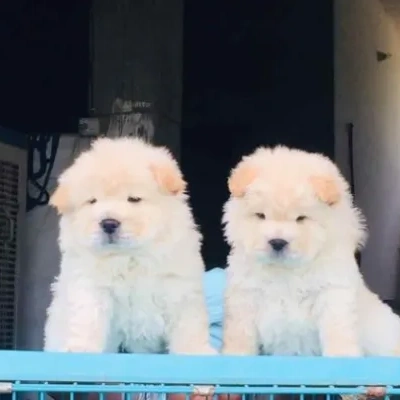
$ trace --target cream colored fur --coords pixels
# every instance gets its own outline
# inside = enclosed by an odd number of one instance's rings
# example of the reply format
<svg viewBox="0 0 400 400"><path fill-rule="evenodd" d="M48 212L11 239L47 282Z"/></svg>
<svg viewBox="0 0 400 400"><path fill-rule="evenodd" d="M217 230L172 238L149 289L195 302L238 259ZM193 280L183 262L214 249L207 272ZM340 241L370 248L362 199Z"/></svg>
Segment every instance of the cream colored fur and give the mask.
<svg viewBox="0 0 400 400"><path fill-rule="evenodd" d="M192 354L215 354L209 344L208 321L202 287L204 267L200 252L201 236L196 227L184 192L185 186L178 165L166 149L152 146L136 139L121 138L117 139L101 139L95 142L91 149L80 156L60 177L58 187L50 202L61 212L59 244L62 254L60 273L52 287L53 299L48 311L48 317L45 329L45 351L94 352L116 352L121 344L128 352L147 353L169 352ZM111 244L98 223L105 218L113 218L122 222Z"/></svg>
<svg viewBox="0 0 400 400"><path fill-rule="evenodd" d="M226 303L223 354L249 355L261 353L276 355L314 355L335 356L400 355L400 319L373 293L365 285L354 257L355 248L363 244L365 237L365 229L362 216L353 204L348 185L334 164L324 156L282 147L260 148L242 160L232 172L229 182L231 196L224 208L225 234L231 248L228 263L228 283L225 299ZM281 253L273 252L270 239L283 239L289 243Z"/></svg>

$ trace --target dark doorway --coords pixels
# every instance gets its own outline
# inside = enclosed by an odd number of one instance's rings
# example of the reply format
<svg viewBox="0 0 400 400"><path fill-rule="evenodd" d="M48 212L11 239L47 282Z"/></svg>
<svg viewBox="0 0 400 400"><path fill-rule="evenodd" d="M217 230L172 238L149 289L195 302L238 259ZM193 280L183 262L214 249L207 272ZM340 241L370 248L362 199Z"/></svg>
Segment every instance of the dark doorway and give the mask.
<svg viewBox="0 0 400 400"><path fill-rule="evenodd" d="M88 110L88 85L90 69L89 44L89 13L91 1L49 0L34 1L30 0L21 0L11 1L5 0L0 2L0 48L2 56L0 81L1 93L0 121L2 125L27 133L69 133L76 132L79 118L86 115Z"/></svg>
<svg viewBox="0 0 400 400"><path fill-rule="evenodd" d="M302 2L295 0L279 0L238 2L209 0L195 1L187 0L185 4L184 35L183 124L181 158L183 169L188 181L194 213L204 235L203 253L208 268L224 265L226 261L227 248L223 240L220 221L222 205L228 196L226 182L229 171L242 156L260 145L273 145L279 143L319 152L332 156L334 147L333 118L333 8L331 0Z"/></svg>

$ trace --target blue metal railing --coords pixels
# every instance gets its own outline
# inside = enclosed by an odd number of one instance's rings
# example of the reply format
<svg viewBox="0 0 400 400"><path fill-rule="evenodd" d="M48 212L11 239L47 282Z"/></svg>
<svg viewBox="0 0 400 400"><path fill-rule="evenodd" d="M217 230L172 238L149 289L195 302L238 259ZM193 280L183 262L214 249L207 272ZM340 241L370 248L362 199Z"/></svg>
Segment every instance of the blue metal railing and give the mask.
<svg viewBox="0 0 400 400"><path fill-rule="evenodd" d="M302 396L309 394L321 394L327 396L339 394L357 394L366 392L366 386L385 386L387 395L400 395L400 358L333 358L311 357L245 357L215 356L203 357L164 355L94 354L51 353L14 351L0 351L0 383L0 391L14 393L22 392L105 393L192 393L195 386L210 385L215 388L215 394L298 394Z"/></svg>

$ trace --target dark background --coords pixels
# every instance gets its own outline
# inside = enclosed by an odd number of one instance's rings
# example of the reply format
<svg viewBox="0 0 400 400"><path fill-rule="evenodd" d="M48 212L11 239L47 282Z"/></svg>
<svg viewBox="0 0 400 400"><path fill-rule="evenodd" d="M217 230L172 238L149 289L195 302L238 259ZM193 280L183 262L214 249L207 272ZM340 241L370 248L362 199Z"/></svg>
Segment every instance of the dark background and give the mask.
<svg viewBox="0 0 400 400"><path fill-rule="evenodd" d="M0 5L0 50L1 54L0 71L0 125L29 133L72 133L77 131L78 118L88 114L88 86L90 70L89 59L89 20L90 0L1 0Z"/></svg>
<svg viewBox="0 0 400 400"><path fill-rule="evenodd" d="M181 145L181 164L189 184L194 213L205 237L203 252L209 267L224 264L227 250L223 242L220 225L222 204L227 198L226 182L229 171L242 156L261 144L270 145L281 143L321 152L333 157L334 142L333 123L333 0L251 0L246 2L227 0L185 0L184 30L183 119ZM78 117L88 115L88 98L90 74L90 55L89 40L90 0L5 0L0 3L0 125L28 133L39 132L70 133L77 130Z"/></svg>
<svg viewBox="0 0 400 400"><path fill-rule="evenodd" d="M333 8L331 0L300 1L296 0L252 0L247 2L206 0L196 1L187 0L185 4L184 33L184 48L182 165L189 184L194 212L205 236L204 254L209 267L225 264L227 249L223 242L220 225L222 204L227 200L228 195L226 182L229 171L243 155L252 151L259 145L273 145L279 143L319 152L332 156L334 148L333 105Z"/></svg>

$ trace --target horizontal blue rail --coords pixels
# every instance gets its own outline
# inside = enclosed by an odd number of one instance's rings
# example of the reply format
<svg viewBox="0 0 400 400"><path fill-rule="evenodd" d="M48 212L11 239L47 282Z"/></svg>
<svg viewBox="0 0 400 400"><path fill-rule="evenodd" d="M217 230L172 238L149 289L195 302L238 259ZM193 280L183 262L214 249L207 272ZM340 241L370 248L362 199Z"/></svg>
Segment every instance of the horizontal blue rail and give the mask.
<svg viewBox="0 0 400 400"><path fill-rule="evenodd" d="M236 386L240 385L263 386L279 385L286 386L360 386L367 385L400 386L400 358L334 358L312 357L280 357L186 356L167 355L93 354L53 353L16 351L0 351L0 382L60 382L94 383L132 383L146 385L213 385ZM106 392L116 389L107 386ZM133 391L131 386L127 391ZM254 394L254 387L250 390Z"/></svg>
<svg viewBox="0 0 400 400"><path fill-rule="evenodd" d="M32 392L63 393L87 393L94 392L107 394L108 393L134 394L143 393L169 394L170 393L193 393L193 385L145 385L127 384L123 385L79 384L59 384L55 385L41 384L31 384L17 382L12 385L12 391L17 392ZM337 387L332 385L328 386L280 386L276 385L266 386L221 386L217 385L214 389L214 394L237 394L246 395L269 394L279 395L280 394L292 394L312 395L325 394L332 395L355 394L363 394L367 392L367 387L361 386L348 387L348 386ZM391 386L385 386L385 395L400 395L400 388L395 388Z"/></svg>

